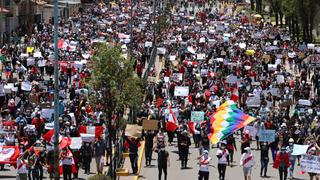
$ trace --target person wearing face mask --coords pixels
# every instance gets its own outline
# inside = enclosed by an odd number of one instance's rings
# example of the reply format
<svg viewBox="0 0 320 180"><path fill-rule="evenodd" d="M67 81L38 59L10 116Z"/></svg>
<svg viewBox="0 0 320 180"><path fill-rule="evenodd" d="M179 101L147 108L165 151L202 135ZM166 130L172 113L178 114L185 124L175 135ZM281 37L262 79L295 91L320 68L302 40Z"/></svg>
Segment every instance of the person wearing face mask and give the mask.
<svg viewBox="0 0 320 180"><path fill-rule="evenodd" d="M267 177L267 171L269 159L269 147L267 143L268 142L263 142L261 145L260 161L261 163L260 177L262 177L263 171L264 173L263 177Z"/></svg>
<svg viewBox="0 0 320 180"><path fill-rule="evenodd" d="M273 169L274 168L279 170L279 174L280 180L285 180L287 177L287 170L289 166L290 168L289 155L286 151L286 148L284 147L282 147L280 152L277 153L275 161L273 165Z"/></svg>
<svg viewBox="0 0 320 180"><path fill-rule="evenodd" d="M254 156L251 152L251 148L250 147L246 147L244 150L246 151L242 154L240 161L240 166L244 166L243 167L244 176L245 180L251 180L251 175L253 166L255 165L255 161Z"/></svg>
<svg viewBox="0 0 320 180"><path fill-rule="evenodd" d="M226 142L224 141L220 143L222 144L221 145L216 154L216 155L218 159L218 168L219 176L219 180L225 180L225 176L226 168L227 165L230 165L229 154L228 150L226 148Z"/></svg>
<svg viewBox="0 0 320 180"><path fill-rule="evenodd" d="M168 151L165 150L165 146L163 144L158 151L158 179L161 180L162 172L163 170L164 176L164 180L167 180L167 167L170 166L169 154Z"/></svg>
<svg viewBox="0 0 320 180"><path fill-rule="evenodd" d="M87 142L84 142L84 143L80 149L80 157L82 157L82 160L84 168L85 174L90 174L90 166L93 153L92 146L91 148L91 143Z"/></svg>
<svg viewBox="0 0 320 180"><path fill-rule="evenodd" d="M198 179L201 180L208 180L209 178L209 164L211 159L212 158L208 156L209 152L206 150L204 150L202 155L199 160L200 169L199 170L199 174L198 172L199 176Z"/></svg>
<svg viewBox="0 0 320 180"><path fill-rule="evenodd" d="M291 137L288 142L289 144L286 148L286 150L289 154L290 167L289 172L290 179L293 179L294 165L295 167L296 156L294 155L292 155L293 149L294 141Z"/></svg>
<svg viewBox="0 0 320 180"><path fill-rule="evenodd" d="M5 138L3 134L0 134L0 146L6 145L5 144ZM4 164L0 164L0 170L3 170L4 168Z"/></svg>

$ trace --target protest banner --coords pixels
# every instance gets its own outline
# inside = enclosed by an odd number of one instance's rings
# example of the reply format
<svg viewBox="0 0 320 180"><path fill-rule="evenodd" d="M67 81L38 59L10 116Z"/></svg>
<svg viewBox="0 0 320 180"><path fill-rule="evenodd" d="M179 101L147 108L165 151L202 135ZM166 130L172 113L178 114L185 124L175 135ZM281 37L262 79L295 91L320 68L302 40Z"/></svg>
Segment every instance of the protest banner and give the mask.
<svg viewBox="0 0 320 180"><path fill-rule="evenodd" d="M301 155L306 154L307 150L309 146L308 145L304 145L294 144L293 147L293 153L292 151L291 155Z"/></svg>
<svg viewBox="0 0 320 180"><path fill-rule="evenodd" d="M301 171L310 173L314 173L319 174L320 172L320 157L318 156L313 156L303 155L301 159L300 160L300 165Z"/></svg>
<svg viewBox="0 0 320 180"><path fill-rule="evenodd" d="M274 142L275 140L275 130L260 130L259 133L259 141L262 142Z"/></svg>
<svg viewBox="0 0 320 180"><path fill-rule="evenodd" d="M254 138L256 137L257 133L257 129L255 127L251 126L245 126L243 130L243 132L247 131L248 130L251 137Z"/></svg>
<svg viewBox="0 0 320 180"><path fill-rule="evenodd" d="M137 138L141 137L142 131L142 126L135 125L129 124L127 124L126 127L125 132L125 136L133 137Z"/></svg>
<svg viewBox="0 0 320 180"><path fill-rule="evenodd" d="M191 121L194 122L202 122L204 119L204 112L202 111L192 111L191 114Z"/></svg>
<svg viewBox="0 0 320 180"><path fill-rule="evenodd" d="M189 94L189 87L187 86L176 86L174 92L174 96L188 96Z"/></svg>
<svg viewBox="0 0 320 180"><path fill-rule="evenodd" d="M158 121L156 120L143 120L142 125L142 129L147 130L158 130Z"/></svg>

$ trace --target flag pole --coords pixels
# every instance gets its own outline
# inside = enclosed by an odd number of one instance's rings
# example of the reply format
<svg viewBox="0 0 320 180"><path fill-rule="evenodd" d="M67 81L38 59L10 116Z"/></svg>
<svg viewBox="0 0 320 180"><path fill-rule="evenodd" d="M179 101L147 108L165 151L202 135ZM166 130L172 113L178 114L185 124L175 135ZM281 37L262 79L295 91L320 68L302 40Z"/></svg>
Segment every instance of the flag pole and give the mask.
<svg viewBox="0 0 320 180"><path fill-rule="evenodd" d="M59 180L60 176L59 169L59 118L59 110L58 81L58 0L54 0L54 178L55 180Z"/></svg>

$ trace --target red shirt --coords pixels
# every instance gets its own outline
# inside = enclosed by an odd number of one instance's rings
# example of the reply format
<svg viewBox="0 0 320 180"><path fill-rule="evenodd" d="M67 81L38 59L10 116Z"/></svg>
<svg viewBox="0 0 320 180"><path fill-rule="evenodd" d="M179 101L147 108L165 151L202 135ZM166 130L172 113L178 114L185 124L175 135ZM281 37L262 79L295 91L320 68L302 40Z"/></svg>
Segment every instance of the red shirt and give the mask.
<svg viewBox="0 0 320 180"><path fill-rule="evenodd" d="M36 118L33 118L32 123L33 126L34 124L36 129L37 129L42 125L44 124L44 119L42 118L41 117L39 121L38 118L34 117Z"/></svg>

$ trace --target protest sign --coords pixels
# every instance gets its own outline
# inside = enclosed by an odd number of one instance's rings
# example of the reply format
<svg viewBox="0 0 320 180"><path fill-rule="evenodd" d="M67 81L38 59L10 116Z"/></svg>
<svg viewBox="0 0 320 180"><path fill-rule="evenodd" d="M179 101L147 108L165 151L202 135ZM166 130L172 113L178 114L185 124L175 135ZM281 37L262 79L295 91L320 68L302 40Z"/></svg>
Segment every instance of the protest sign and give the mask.
<svg viewBox="0 0 320 180"><path fill-rule="evenodd" d="M279 94L279 88L270 88L269 92L270 92L272 96L277 96L278 98Z"/></svg>
<svg viewBox="0 0 320 180"><path fill-rule="evenodd" d="M51 119L54 112L54 109L49 109L45 108L43 109L42 109L41 113L42 117L47 119Z"/></svg>
<svg viewBox="0 0 320 180"><path fill-rule="evenodd" d="M257 133L257 129L255 127L251 126L245 126L243 130L243 132L247 131L248 130L251 137L254 138L256 137Z"/></svg>
<svg viewBox="0 0 320 180"><path fill-rule="evenodd" d="M261 103L260 97L258 96L251 96L253 97L248 97L246 101L246 105L249 107L259 107Z"/></svg>
<svg viewBox="0 0 320 180"><path fill-rule="evenodd" d="M31 82L27 81L25 81L21 83L21 89L24 91L31 91L32 87L32 86Z"/></svg>
<svg viewBox="0 0 320 180"><path fill-rule="evenodd" d="M187 86L176 86L174 92L174 96L188 96L189 94L189 87Z"/></svg>
<svg viewBox="0 0 320 180"><path fill-rule="evenodd" d="M259 141L262 142L274 142L275 140L275 130L260 130L259 133Z"/></svg>
<svg viewBox="0 0 320 180"><path fill-rule="evenodd" d="M147 130L158 130L158 121L156 120L143 120L142 127L142 129Z"/></svg>
<svg viewBox="0 0 320 180"><path fill-rule="evenodd" d="M74 150L77 150L81 148L82 144L82 138L80 137L71 137L71 141L70 148Z"/></svg>
<svg viewBox="0 0 320 180"><path fill-rule="evenodd" d="M303 155L301 159L300 160L300 165L301 171L310 173L314 173L319 174L320 172L320 157L318 156L313 156Z"/></svg>
<svg viewBox="0 0 320 180"><path fill-rule="evenodd" d="M197 54L197 60L204 60L206 56L206 55L202 53L203 54Z"/></svg>
<svg viewBox="0 0 320 180"><path fill-rule="evenodd" d="M281 84L285 82L284 77L283 75L277 75L277 79L276 77L277 81L278 82L276 83Z"/></svg>
<svg viewBox="0 0 320 180"><path fill-rule="evenodd" d="M32 53L34 51L34 47L27 47L26 52L28 53Z"/></svg>
<svg viewBox="0 0 320 180"><path fill-rule="evenodd" d="M176 82L180 82L182 79L182 73L173 73L171 77L171 80Z"/></svg>
<svg viewBox="0 0 320 180"><path fill-rule="evenodd" d="M309 146L308 145L304 145L294 144L293 146L293 150L291 154L292 155L301 155L306 154L307 150Z"/></svg>
<svg viewBox="0 0 320 180"><path fill-rule="evenodd" d="M94 142L95 138L95 135L94 134L80 133L80 136L83 142Z"/></svg>
<svg viewBox="0 0 320 180"><path fill-rule="evenodd" d="M192 111L191 114L191 121L196 122L202 122L204 119L204 112L202 111Z"/></svg>
<svg viewBox="0 0 320 180"><path fill-rule="evenodd" d="M276 71L277 65L275 64L268 64L268 71Z"/></svg>
<svg viewBox="0 0 320 180"><path fill-rule="evenodd" d="M142 131L142 126L135 125L129 124L127 124L126 127L125 132L125 136L133 137L137 138L141 137Z"/></svg>
<svg viewBox="0 0 320 180"><path fill-rule="evenodd" d="M148 76L148 77L147 81L150 82L156 83L156 77Z"/></svg>

